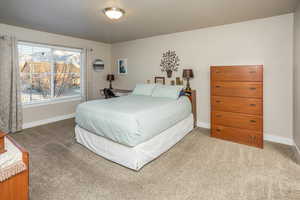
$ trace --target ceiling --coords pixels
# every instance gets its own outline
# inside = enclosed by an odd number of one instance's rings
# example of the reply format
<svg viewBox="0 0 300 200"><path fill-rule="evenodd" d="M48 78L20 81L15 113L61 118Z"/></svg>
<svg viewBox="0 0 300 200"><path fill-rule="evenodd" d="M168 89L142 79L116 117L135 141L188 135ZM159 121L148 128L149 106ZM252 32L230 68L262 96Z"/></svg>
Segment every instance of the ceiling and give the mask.
<svg viewBox="0 0 300 200"><path fill-rule="evenodd" d="M48 32L67 35L92 40L108 43L114 43L148 37L157 35L191 30L206 27L233 23L248 20L273 16L293 12L299 0L0 0L0 23L4 23ZM102 9L109 6L115 6L123 8L126 12L125 17L120 20L115 22L111 21L104 16Z"/></svg>

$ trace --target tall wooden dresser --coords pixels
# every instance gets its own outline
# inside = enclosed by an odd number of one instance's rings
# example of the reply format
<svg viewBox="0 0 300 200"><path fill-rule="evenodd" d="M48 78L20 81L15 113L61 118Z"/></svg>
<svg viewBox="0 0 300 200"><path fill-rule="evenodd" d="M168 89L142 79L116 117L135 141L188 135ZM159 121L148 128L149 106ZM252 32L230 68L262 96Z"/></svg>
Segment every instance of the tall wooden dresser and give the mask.
<svg viewBox="0 0 300 200"><path fill-rule="evenodd" d="M211 136L218 138L261 148L263 148L263 67L261 64L256 66L212 66L211 69Z"/></svg>

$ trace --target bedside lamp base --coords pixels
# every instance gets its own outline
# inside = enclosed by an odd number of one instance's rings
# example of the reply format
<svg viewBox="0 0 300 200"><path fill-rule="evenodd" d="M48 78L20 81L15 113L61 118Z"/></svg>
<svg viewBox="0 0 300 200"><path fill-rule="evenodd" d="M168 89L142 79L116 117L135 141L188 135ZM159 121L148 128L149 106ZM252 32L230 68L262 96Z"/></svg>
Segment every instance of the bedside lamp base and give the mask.
<svg viewBox="0 0 300 200"><path fill-rule="evenodd" d="M190 78L187 78L187 82L186 89L184 90L189 91L191 91L192 90L190 86L189 79Z"/></svg>

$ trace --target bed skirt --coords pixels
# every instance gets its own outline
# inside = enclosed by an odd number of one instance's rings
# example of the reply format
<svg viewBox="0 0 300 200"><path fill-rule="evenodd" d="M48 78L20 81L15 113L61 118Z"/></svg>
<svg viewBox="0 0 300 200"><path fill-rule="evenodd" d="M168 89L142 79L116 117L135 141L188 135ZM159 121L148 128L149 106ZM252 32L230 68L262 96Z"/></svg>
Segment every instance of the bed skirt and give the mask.
<svg viewBox="0 0 300 200"><path fill-rule="evenodd" d="M90 132L82 128L77 125L75 128L75 133L76 141L95 153L101 156L114 162L129 168L137 171L141 169L144 165L156 158L169 149L179 141L193 129L194 124L193 119L192 113L190 116L175 125L149 140L134 147L129 147L112 141L103 137Z"/></svg>

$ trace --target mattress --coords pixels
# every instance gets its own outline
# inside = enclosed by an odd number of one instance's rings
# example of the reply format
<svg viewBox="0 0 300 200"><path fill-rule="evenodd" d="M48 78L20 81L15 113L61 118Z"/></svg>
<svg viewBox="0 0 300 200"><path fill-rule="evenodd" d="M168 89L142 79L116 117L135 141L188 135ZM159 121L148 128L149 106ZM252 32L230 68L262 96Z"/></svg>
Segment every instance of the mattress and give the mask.
<svg viewBox="0 0 300 200"><path fill-rule="evenodd" d="M156 158L169 149L179 141L193 129L193 116L191 113L187 118L179 122L175 125L169 128L158 135L134 147L129 147L112 141L108 139L101 136L96 135L82 128L77 125L75 128L75 133L76 141L89 149L95 153L107 159L124 166L134 170L140 170L143 166Z"/></svg>
<svg viewBox="0 0 300 200"><path fill-rule="evenodd" d="M167 129L173 126L178 122L188 117L191 113L191 104L188 98L184 96L176 100L168 98L163 98L147 96L129 95L121 97L101 100L96 100L83 103L78 106L76 112L76 123L82 128L100 136L102 136L121 144L133 147L152 138Z"/></svg>

